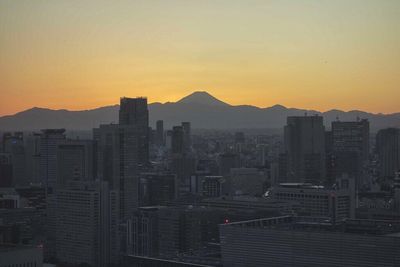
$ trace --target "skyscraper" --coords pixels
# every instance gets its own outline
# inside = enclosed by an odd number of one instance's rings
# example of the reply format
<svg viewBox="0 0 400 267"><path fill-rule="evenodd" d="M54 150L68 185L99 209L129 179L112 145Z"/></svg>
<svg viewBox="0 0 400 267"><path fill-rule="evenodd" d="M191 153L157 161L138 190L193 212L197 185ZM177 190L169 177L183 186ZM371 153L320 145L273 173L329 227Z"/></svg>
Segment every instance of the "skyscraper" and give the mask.
<svg viewBox="0 0 400 267"><path fill-rule="evenodd" d="M183 138L184 150L186 151L190 151L191 145L191 123L189 122L182 122L182 126L184 134Z"/></svg>
<svg viewBox="0 0 400 267"><path fill-rule="evenodd" d="M97 177L103 181L108 181L112 190L117 190L119 195L120 219L128 218L138 206L139 195L138 191L139 183L139 174L147 169L149 158L148 119L147 99L143 98L121 98L120 115L120 124L101 125L98 129L93 130L94 139L97 145Z"/></svg>
<svg viewBox="0 0 400 267"><path fill-rule="evenodd" d="M44 249L45 258L56 257L56 247L55 245L57 220L56 222L57 202L56 194L57 184L57 150L59 144L65 141L65 129L43 129L40 139L40 175L42 184L46 189L46 243Z"/></svg>
<svg viewBox="0 0 400 267"><path fill-rule="evenodd" d="M119 126L128 126L135 127L136 131L137 145L138 164L147 165L149 158L149 115L147 102L147 98L140 97L138 98L128 98L124 97L120 99L119 122Z"/></svg>
<svg viewBox="0 0 400 267"><path fill-rule="evenodd" d="M174 126L172 132L172 141L171 139L172 145L172 153L176 154L180 154L184 152L184 146L185 134L184 130L182 126Z"/></svg>
<svg viewBox="0 0 400 267"><path fill-rule="evenodd" d="M363 165L368 160L369 154L369 122L365 119L360 120L343 122L341 121L336 121L332 122L332 147L333 161L335 166L333 172L335 177L339 177L343 174L348 174L356 179L356 186L360 187L362 184L361 178Z"/></svg>
<svg viewBox="0 0 400 267"><path fill-rule="evenodd" d="M149 117L148 115L147 98L141 98L143 97L135 98L130 98L124 97L120 99L119 122L120 125L135 125L139 127L148 128L148 121Z"/></svg>
<svg viewBox="0 0 400 267"><path fill-rule="evenodd" d="M81 264L85 263L94 266L105 267L112 263L116 263L118 259L118 249L119 245L117 232L118 206L117 192L113 190L109 190L107 182L71 182L62 189L58 190L57 195L58 206L57 215L57 228L56 237L57 257L60 262L72 264Z"/></svg>
<svg viewBox="0 0 400 267"><path fill-rule="evenodd" d="M164 145L164 131L163 120L158 120L156 123L156 144L160 146Z"/></svg>
<svg viewBox="0 0 400 267"><path fill-rule="evenodd" d="M94 179L94 155L93 140L68 140L58 145L57 154L57 183L61 185L65 184L69 181L89 181Z"/></svg>
<svg viewBox="0 0 400 267"><path fill-rule="evenodd" d="M323 122L323 117L316 115L314 116L293 116L287 118L287 124L284 128L284 142L285 154L287 158L286 181L289 182L309 182L318 184L324 181L325 177L325 147L324 138L325 132Z"/></svg>
<svg viewBox="0 0 400 267"><path fill-rule="evenodd" d="M376 147L379 159L379 165L380 175L383 177L394 177L396 172L400 170L400 129L396 128L386 128L388 129L383 129L379 131L376 137Z"/></svg>

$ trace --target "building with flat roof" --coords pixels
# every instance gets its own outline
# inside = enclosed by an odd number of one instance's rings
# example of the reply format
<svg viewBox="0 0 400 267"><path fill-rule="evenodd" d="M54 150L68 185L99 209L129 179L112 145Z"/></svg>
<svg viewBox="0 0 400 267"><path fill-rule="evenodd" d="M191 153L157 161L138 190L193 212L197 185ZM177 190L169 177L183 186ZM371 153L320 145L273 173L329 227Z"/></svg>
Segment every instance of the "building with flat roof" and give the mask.
<svg viewBox="0 0 400 267"><path fill-rule="evenodd" d="M348 220L336 223L326 218L308 217L296 217L291 215L271 218L237 222L220 225L220 233L222 260L223 266L238 267L250 266L255 267L260 266L276 267L281 266L302 267L306 266L311 267L323 266L334 267L340 267L361 266L365 267L388 266L399 266L400 260L400 223L396 221L354 220Z"/></svg>
<svg viewBox="0 0 400 267"><path fill-rule="evenodd" d="M342 183L333 188L329 188L322 186L314 185L307 183L282 183L271 188L267 193L268 197L274 200L283 201L294 201L298 203L298 210L295 211L301 215L308 216L329 217L335 220L341 220L347 218L354 218L355 214L355 198L354 183L352 179L343 179Z"/></svg>
<svg viewBox="0 0 400 267"><path fill-rule="evenodd" d="M41 248L38 248L27 246L18 245L0 244L0 267L7 267L26 266L39 267L43 266L43 252Z"/></svg>

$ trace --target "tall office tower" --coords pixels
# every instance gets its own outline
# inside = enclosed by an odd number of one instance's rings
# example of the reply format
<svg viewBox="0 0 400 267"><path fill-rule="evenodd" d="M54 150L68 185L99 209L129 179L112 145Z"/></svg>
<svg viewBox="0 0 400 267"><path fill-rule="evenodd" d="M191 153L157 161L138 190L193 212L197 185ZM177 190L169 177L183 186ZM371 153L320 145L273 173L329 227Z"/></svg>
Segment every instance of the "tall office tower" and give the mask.
<svg viewBox="0 0 400 267"><path fill-rule="evenodd" d="M65 141L65 129L46 129L42 131L40 139L40 179L42 184L46 189L46 243L44 247L44 254L45 258L51 258L56 256L55 244L56 232L56 221L57 201L56 197L57 177L57 149L59 144Z"/></svg>
<svg viewBox="0 0 400 267"><path fill-rule="evenodd" d="M284 141L285 153L287 157L287 167L286 182L309 182L319 184L325 181L325 148L324 137L325 133L322 116L291 116L287 118L287 124L284 128Z"/></svg>
<svg viewBox="0 0 400 267"><path fill-rule="evenodd" d="M149 116L147 102L147 98L121 98L120 102L119 121L120 126L130 126L136 128L135 138L137 139L137 146L138 164L147 165L149 160Z"/></svg>
<svg viewBox="0 0 400 267"><path fill-rule="evenodd" d="M66 137L65 134L65 129L46 129L42 130L42 134L40 140L40 164L41 182L47 189L51 193L57 183L57 153L58 145L65 141Z"/></svg>
<svg viewBox="0 0 400 267"><path fill-rule="evenodd" d="M396 172L400 170L400 128L388 128L379 131L376 137L376 147L379 159L379 163L380 175L383 177L394 177Z"/></svg>
<svg viewBox="0 0 400 267"><path fill-rule="evenodd" d="M11 155L7 153L0 153L0 188L5 187L12 187L13 185L13 179L12 174L13 172L11 159Z"/></svg>
<svg viewBox="0 0 400 267"><path fill-rule="evenodd" d="M182 126L184 134L183 140L184 148L185 151L190 151L191 145L192 145L191 140L191 123L189 122L182 122L181 126Z"/></svg>
<svg viewBox="0 0 400 267"><path fill-rule="evenodd" d="M172 138L171 143L172 149L172 153L176 154L180 154L184 152L184 142L185 136L184 138L185 133L183 127L181 126L174 126L172 132Z"/></svg>
<svg viewBox="0 0 400 267"><path fill-rule="evenodd" d="M159 146L163 146L165 142L164 141L164 131L163 120L158 120L156 123L156 144Z"/></svg>
<svg viewBox="0 0 400 267"><path fill-rule="evenodd" d="M149 118L147 102L147 98L128 98L124 97L120 99L119 122L120 125L134 125L140 128L144 128L147 130L149 126Z"/></svg>
<svg viewBox="0 0 400 267"><path fill-rule="evenodd" d="M25 186L29 184L29 180L27 179L26 168L25 146L24 145L24 137L22 132L16 132L13 134L5 135L3 140L4 148L4 152L11 154L11 159L13 171L13 186Z"/></svg>
<svg viewBox="0 0 400 267"><path fill-rule="evenodd" d="M369 156L369 122L366 118L361 120L341 122L343 121L336 121L332 122L332 135L333 149L335 152L339 152L343 151L346 152L350 151L360 153L362 160L368 160Z"/></svg>
<svg viewBox="0 0 400 267"><path fill-rule="evenodd" d="M332 152L334 156L335 166L334 172L335 178L345 173L356 178L356 186L359 187L362 185L361 177L363 164L368 160L369 154L369 120L363 119L364 120L340 122L342 121L336 121L332 122Z"/></svg>
<svg viewBox="0 0 400 267"><path fill-rule="evenodd" d="M92 140L66 140L58 145L57 154L57 182L59 186L65 185L69 181L87 181L94 180L94 148Z"/></svg>
<svg viewBox="0 0 400 267"><path fill-rule="evenodd" d="M137 127L128 125L111 125L100 125L100 128L94 130L94 137L97 144L97 175L98 179L109 182L111 188L118 191L120 200L120 213L121 219L126 218L131 215L134 210L138 207L138 195L139 173L143 171L147 165L147 158L141 154L138 148L141 144Z"/></svg>
<svg viewBox="0 0 400 267"><path fill-rule="evenodd" d="M118 257L119 247L117 223L118 217L118 201L117 192L113 190L109 190L107 182L71 182L63 188L57 191L57 199L59 207L57 211L57 225L56 238L57 258L60 262L70 264L88 264L92 266L106 267L111 265L117 263Z"/></svg>
<svg viewBox="0 0 400 267"><path fill-rule="evenodd" d="M41 183L40 176L40 144L41 134L37 133L33 133L28 135L24 138L25 146L26 168L26 173L30 183L37 184Z"/></svg>

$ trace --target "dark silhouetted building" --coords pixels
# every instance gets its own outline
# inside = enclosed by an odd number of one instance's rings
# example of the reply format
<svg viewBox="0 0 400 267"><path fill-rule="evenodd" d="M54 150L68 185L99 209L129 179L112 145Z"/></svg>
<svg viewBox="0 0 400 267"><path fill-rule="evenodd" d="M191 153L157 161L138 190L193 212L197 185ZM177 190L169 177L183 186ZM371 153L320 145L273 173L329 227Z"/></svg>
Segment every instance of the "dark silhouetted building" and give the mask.
<svg viewBox="0 0 400 267"><path fill-rule="evenodd" d="M341 122L343 121L336 121L332 122L332 149L334 166L333 171L334 178L344 174L348 174L356 179L356 184L358 188L362 185L361 177L362 173L362 169L369 156L369 124L368 120L364 119L363 120L351 121Z"/></svg>
<svg viewBox="0 0 400 267"><path fill-rule="evenodd" d="M366 267L385 266L397 266L400 261L400 226L398 222L388 221L360 220L348 220L338 223L333 223L325 218L286 216L230 223L220 225L220 233L222 260L223 266L248 267L246 266L261 267L267 266L276 267L284 266L301 267L307 266L312 267L326 266L335 267L345 267L362 266Z"/></svg>
<svg viewBox="0 0 400 267"><path fill-rule="evenodd" d="M163 120L158 120L156 123L156 144L160 146L163 146L165 142L164 139L164 131Z"/></svg>
<svg viewBox="0 0 400 267"><path fill-rule="evenodd" d="M295 116L287 118L287 124L284 128L284 154L287 158L286 163L286 173L282 175L281 181L290 182L308 182L318 184L324 182L325 178L325 140L324 142L325 133L322 116Z"/></svg>
<svg viewBox="0 0 400 267"><path fill-rule="evenodd" d="M396 128L386 128L388 129L383 129L379 131L376 137L376 147L379 161L379 165L380 175L383 177L394 177L396 172L400 170L400 129Z"/></svg>

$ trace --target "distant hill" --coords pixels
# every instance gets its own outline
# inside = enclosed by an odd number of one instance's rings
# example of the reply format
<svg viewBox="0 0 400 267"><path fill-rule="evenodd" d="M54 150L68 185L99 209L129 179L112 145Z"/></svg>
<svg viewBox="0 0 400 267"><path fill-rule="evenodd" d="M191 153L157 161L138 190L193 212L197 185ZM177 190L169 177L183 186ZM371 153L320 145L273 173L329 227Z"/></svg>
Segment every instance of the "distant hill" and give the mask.
<svg viewBox="0 0 400 267"><path fill-rule="evenodd" d="M322 113L318 111L290 108L279 105L265 108L261 108L249 105L240 105L236 106L230 105L214 97L206 92L195 92L174 103L168 102L164 104L160 103L155 103L149 104L150 120L150 125L154 126L156 120L162 119L165 123L165 127L169 128L183 121L190 121L193 128L212 129L264 128L268 128L272 129L281 128L285 125L287 116L300 115L308 114L310 116L317 114L322 115L326 126L329 127L331 122L337 118L343 121L355 120L358 118L365 118L370 120L372 130L388 127L400 127L400 113L388 114L374 114L356 110L347 112L336 110L332 110ZM114 105L88 110L77 111L59 110L54 110L36 107L31 109L20 112L14 115L0 117L0 131L21 130L37 130L45 128L65 128L71 130L89 130L102 124L118 122L118 115L119 105Z"/></svg>

